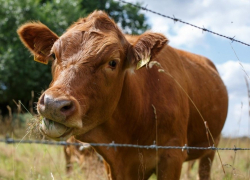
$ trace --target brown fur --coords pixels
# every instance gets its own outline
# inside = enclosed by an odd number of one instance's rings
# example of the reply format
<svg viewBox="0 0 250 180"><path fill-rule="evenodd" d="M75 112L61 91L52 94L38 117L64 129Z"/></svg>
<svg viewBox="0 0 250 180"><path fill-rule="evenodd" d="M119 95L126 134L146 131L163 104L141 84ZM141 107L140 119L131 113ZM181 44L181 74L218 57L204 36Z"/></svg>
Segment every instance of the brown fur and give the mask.
<svg viewBox="0 0 250 180"><path fill-rule="evenodd" d="M104 13L100 11L95 11L86 18L80 20L69 28L55 43L39 38L40 33L45 30L46 37L55 37L52 32L40 24L26 24L17 31L26 46L36 55L40 51L51 47L51 53L55 53L56 59L53 63L53 80L49 89L44 92L38 103L38 112L46 118L69 127L69 131L61 136L51 138L59 140L74 134L76 139L85 142L109 143L113 141L117 143L151 145L154 141L161 146L184 146L184 145L201 147L209 145L203 120L198 112L186 94L187 93L195 104L206 121L215 140L215 146L218 145L220 134L226 118L228 105L228 98L226 89L215 67L211 61L204 57L173 48L166 44L168 40L161 34L149 32L133 37L123 35L114 22ZM180 178L182 163L187 160L200 159L199 175L202 180L210 179L210 168L215 152L211 150L193 150L185 151L173 149L158 149L158 151L152 149L118 148L95 147L96 151L103 156L109 165L112 178L117 180L148 179L152 173L157 173L158 179L176 180ZM159 67L155 66L148 68L144 67L136 71L134 69L138 61L149 56L152 61L158 61L166 73L159 72ZM32 45L38 38L41 49L34 49ZM118 65L113 69L109 64L113 59ZM69 101L71 106L58 106ZM34 29L34 25L39 27Z"/></svg>

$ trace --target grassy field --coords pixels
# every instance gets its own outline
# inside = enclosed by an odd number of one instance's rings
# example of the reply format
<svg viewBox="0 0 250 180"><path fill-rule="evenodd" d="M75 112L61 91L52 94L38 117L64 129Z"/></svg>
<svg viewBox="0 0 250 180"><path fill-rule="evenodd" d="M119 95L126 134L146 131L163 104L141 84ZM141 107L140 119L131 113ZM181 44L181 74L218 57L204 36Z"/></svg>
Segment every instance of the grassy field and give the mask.
<svg viewBox="0 0 250 180"><path fill-rule="evenodd" d="M1 143L0 146L0 179L3 180L21 179L25 180L30 179L34 179L38 180L43 179L61 179L65 180L82 179L105 179L105 172L104 168L100 169L96 169L94 164L88 166L87 164L82 170L77 163L74 165L74 169L73 173L68 177L65 170L65 160L62 146L39 145L35 144L18 144L12 145ZM248 151L237 151L236 153L233 151L220 151L220 153L226 173L224 176L218 157L218 155L215 159L212 170L212 179L216 180L221 179L236 179L238 180L249 179L247 173L249 169L249 155ZM238 143L241 145L236 147L247 147L247 139L233 139L223 138L221 142L220 147L232 147ZM195 163L195 167L191 170L189 179L197 179L197 171L198 163ZM187 168L187 163L184 163L182 175L182 179L188 179L186 172ZM151 180L155 179L154 175Z"/></svg>
<svg viewBox="0 0 250 180"><path fill-rule="evenodd" d="M97 166L94 162L87 162L80 167L76 162L74 165L74 171L70 176L66 174L65 159L62 146L57 146L33 144L10 144L0 143L0 180L40 180L44 179L49 180L63 180L84 179L88 180L98 179L102 180L107 179L106 176L104 167ZM250 151L220 151L220 153L224 168L227 173L224 174L217 154L213 164L211 176L213 180L245 180L250 179L248 173L250 166ZM233 138L222 138L219 147L240 147L244 148L249 147L249 139L245 138L231 139ZM187 172L187 163L183 164L181 180L189 179L193 180L198 179L197 176L198 163L196 162L188 177ZM21 138L25 133L25 126L22 126L10 134L10 136L19 136L15 138ZM4 124L0 124L1 129L0 132L0 139L4 138L5 134L1 133L5 130L10 128L4 127ZM156 180L155 176L151 176L150 180Z"/></svg>

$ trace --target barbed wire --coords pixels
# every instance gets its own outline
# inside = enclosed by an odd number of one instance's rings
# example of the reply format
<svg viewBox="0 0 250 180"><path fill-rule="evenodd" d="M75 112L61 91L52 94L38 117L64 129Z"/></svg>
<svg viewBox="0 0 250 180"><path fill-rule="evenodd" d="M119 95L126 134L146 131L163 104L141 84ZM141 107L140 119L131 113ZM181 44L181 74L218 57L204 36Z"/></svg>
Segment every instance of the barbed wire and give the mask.
<svg viewBox="0 0 250 180"><path fill-rule="evenodd" d="M202 27L200 27L196 25L192 24L188 22L182 21L183 20L176 18L174 15L173 17L159 13L155 11L149 9L145 7L139 6L139 5L124 1L125 0L116 0L119 1L123 3L128 4L130 5L138 8L145 11L150 12L152 13L163 17L166 18L173 20L175 22L179 22L193 27L199 29L203 31L201 32L206 32L211 33L218 36L231 40L233 42L237 42L244 45L249 46L250 46L250 44L243 42L239 40L235 39L235 36L233 37L226 36L222 34L220 34L218 33L205 28L204 26Z"/></svg>
<svg viewBox="0 0 250 180"><path fill-rule="evenodd" d="M127 144L123 144L115 143L114 141L111 143L81 143L71 142L61 141L35 140L24 140L8 138L8 137L4 139L0 139L0 142L8 144L44 144L48 145L67 146L73 146L82 147L90 145L94 147L105 147L110 148L125 147L129 148L148 149L181 149L182 151L187 150L231 150L235 151L242 150L250 150L250 148L238 148L235 146L232 148L221 148L212 146L210 147L193 147L185 145L186 146L159 146L155 144L155 142L151 145L145 145Z"/></svg>

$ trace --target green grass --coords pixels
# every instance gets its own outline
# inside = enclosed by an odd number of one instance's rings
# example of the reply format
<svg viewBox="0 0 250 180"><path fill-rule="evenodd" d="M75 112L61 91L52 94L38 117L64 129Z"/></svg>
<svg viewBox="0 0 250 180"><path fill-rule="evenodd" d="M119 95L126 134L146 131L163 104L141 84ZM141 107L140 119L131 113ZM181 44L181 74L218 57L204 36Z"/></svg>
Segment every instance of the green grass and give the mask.
<svg viewBox="0 0 250 180"><path fill-rule="evenodd" d="M219 151L222 160L223 166L225 170L225 175L223 172L222 167L217 154L216 155L213 163L212 168L211 178L214 180L220 179L221 180L248 180L250 176L248 172L250 169L249 164L250 166L250 152L248 151L237 151L227 150L225 151ZM249 139L245 138L222 138L220 142L219 147L224 148L228 147L230 148L234 148L234 145L241 148L245 148L249 147ZM198 160L195 164L194 168L191 170L190 175L191 173L191 178L189 179L196 179L198 170ZM183 171L187 167L187 163L184 163ZM185 179L185 173L183 172L182 175L183 179Z"/></svg>
<svg viewBox="0 0 250 180"><path fill-rule="evenodd" d="M65 162L63 150L63 147L59 146L55 146L34 144L21 144L17 145L0 143L0 180L12 180L16 179L21 180L33 179L31 180L53 179L51 173L55 179L69 180L78 179L91 179L87 177L92 175L85 172L91 173L93 172L86 169L84 170L80 169L78 164L75 164L74 171L71 176L67 176L65 169ZM236 151L236 155L234 151L220 151L220 153L224 166L226 173L224 176L217 154L212 168L212 179L217 180L217 179L230 180L236 179L238 180L249 179L247 173L249 169L249 158L248 151ZM246 139L233 139L223 138L221 142L220 147L233 147L238 143L241 145L238 147L247 147L248 143ZM190 173L190 179L196 179L197 175L198 163L196 162L194 167ZM184 163L182 173L181 179L188 179L186 176L187 163ZM103 175L99 175L96 179L105 179L105 173ZM149 180L154 180L157 178L153 175ZM93 166L88 168L94 168ZM233 163L235 157L234 165ZM104 169L100 171L104 171Z"/></svg>
<svg viewBox="0 0 250 180"><path fill-rule="evenodd" d="M63 176L64 168L63 163L64 165L64 155L62 151L62 147L58 147L54 146L55 147L44 145L24 144L14 145L0 144L0 160L1 158L0 169L1 169L0 174L1 179L24 179L22 180L31 179L51 179L51 172L56 179L61 179L61 176Z"/></svg>
<svg viewBox="0 0 250 180"><path fill-rule="evenodd" d="M104 167L97 166L92 162L87 163L81 168L76 162L74 165L74 172L69 176L67 176L66 172L64 152L62 146L57 146L34 144L10 144L0 143L0 180L51 180L62 180L87 179L91 180L94 179L102 180L107 179L106 176ZM213 180L248 180L250 176L248 172L250 169L250 151L220 151L221 158L226 172L224 175L217 153L213 163L211 176ZM218 147L237 147L246 148L250 146L249 139L245 138L234 139L230 138L222 138ZM21 138L26 134L27 125L23 124L20 128L16 127L12 133L8 132L9 136L15 134L15 138ZM191 180L197 179L198 169L198 160L189 174ZM187 162L183 164L181 179L184 180L188 179L187 176ZM1 124L1 117L0 120L0 128L2 128L0 133L9 128L4 126L7 124ZM152 174L150 180L156 180L156 176ZM4 138L6 134L0 134L0 138Z"/></svg>

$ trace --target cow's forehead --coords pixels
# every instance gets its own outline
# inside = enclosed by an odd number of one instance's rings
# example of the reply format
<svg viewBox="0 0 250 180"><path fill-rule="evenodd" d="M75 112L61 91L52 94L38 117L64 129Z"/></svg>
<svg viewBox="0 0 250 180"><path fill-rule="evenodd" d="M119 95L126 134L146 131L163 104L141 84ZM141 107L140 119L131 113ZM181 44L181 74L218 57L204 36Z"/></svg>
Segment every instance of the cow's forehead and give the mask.
<svg viewBox="0 0 250 180"><path fill-rule="evenodd" d="M87 61L92 58L96 59L97 58L103 57L112 56L113 52L118 51L123 55L126 50L126 46L127 48L128 43L122 33L116 25L105 13L96 12L86 18L80 19L74 24L70 27L68 29L57 41L54 45L52 49L58 58L63 61L65 60L69 61L71 59L75 61Z"/></svg>
<svg viewBox="0 0 250 180"><path fill-rule="evenodd" d="M60 37L55 43L52 50L61 61L66 62L83 62L89 61L95 59L95 60L107 57L107 58L118 52L121 54L124 54L124 48L119 38L114 32L104 33L96 31L87 31L71 30Z"/></svg>

